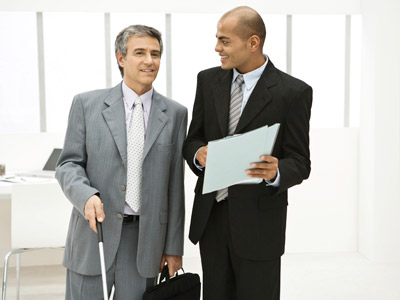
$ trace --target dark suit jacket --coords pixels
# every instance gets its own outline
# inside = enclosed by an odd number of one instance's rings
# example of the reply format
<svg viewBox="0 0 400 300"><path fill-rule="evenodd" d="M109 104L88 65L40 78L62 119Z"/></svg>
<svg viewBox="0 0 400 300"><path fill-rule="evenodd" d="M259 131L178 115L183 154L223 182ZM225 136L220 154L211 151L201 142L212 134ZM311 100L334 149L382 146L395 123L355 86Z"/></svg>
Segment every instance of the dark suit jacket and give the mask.
<svg viewBox="0 0 400 300"><path fill-rule="evenodd" d="M229 187L229 216L233 245L238 255L245 258L259 260L272 259L280 256L284 253L286 219L287 193L288 188L300 183L309 176L311 166L309 148L309 123L312 101L312 88L305 83L275 68L270 60L253 91L243 111L235 133L243 133L266 125L281 124L279 132L272 155L279 159L280 187L268 187L265 182L252 185L236 185ZM193 116L187 138L184 144L183 154L189 166L198 177L195 189L195 195L189 237L193 243L197 243L200 239L205 228L217 192L202 194L204 172L199 170L193 163L193 159L197 150L211 141L227 136L231 86L232 82L233 71L217 67L203 71L198 74L196 97L193 109Z"/></svg>

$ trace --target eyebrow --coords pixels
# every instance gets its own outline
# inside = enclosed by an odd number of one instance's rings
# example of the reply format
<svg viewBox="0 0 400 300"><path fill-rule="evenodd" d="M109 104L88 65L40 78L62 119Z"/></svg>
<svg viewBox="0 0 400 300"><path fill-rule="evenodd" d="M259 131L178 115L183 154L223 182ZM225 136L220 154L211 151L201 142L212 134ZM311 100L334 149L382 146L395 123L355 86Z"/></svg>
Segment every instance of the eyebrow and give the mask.
<svg viewBox="0 0 400 300"><path fill-rule="evenodd" d="M216 38L219 40L226 39L231 39L229 37L225 36L219 36L219 38L216 34Z"/></svg>
<svg viewBox="0 0 400 300"><path fill-rule="evenodd" d="M135 48L134 50L133 48L133 52L140 51L145 51L149 49L143 48ZM150 50L150 52L155 53L153 52L161 53L161 52L160 50L152 49L154 50Z"/></svg>

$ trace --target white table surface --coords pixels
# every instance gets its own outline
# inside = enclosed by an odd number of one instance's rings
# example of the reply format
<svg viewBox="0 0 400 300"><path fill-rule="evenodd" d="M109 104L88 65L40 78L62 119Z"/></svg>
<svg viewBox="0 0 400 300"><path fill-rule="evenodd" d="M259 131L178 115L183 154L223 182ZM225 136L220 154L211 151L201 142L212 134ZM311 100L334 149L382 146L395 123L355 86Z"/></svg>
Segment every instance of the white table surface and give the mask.
<svg viewBox="0 0 400 300"><path fill-rule="evenodd" d="M11 189L12 183L4 182L0 182L0 200L10 199L11 197Z"/></svg>
<svg viewBox="0 0 400 300"><path fill-rule="evenodd" d="M56 179L42 178L32 178L24 177L22 182L9 182L1 181L0 179L0 200L10 200L11 198L11 193L12 185L15 184L33 183L52 182L57 182ZM19 179L21 178L16 178Z"/></svg>

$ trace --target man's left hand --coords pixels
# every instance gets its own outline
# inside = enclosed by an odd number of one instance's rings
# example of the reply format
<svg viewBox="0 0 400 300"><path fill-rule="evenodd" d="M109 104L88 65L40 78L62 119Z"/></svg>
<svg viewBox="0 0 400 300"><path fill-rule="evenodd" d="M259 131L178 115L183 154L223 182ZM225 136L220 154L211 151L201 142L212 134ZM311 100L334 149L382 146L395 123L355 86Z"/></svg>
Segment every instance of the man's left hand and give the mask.
<svg viewBox="0 0 400 300"><path fill-rule="evenodd" d="M161 272L165 264L166 263L167 263L170 277L173 277L176 272L182 268L182 256L169 255L165 254L162 257L162 258L160 266L160 272Z"/></svg>
<svg viewBox="0 0 400 300"><path fill-rule="evenodd" d="M251 167L253 167L253 169L247 169L246 172L249 177L256 178L261 178L268 181L274 181L277 175L278 164L278 160L276 157L265 155L259 157L263 161L261 162L257 162L251 163Z"/></svg>

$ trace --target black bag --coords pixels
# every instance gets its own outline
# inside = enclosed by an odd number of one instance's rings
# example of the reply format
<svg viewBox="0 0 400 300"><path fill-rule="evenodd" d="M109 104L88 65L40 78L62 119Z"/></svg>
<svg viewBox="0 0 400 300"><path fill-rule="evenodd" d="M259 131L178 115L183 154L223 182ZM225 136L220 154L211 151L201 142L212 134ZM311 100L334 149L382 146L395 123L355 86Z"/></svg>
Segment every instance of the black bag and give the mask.
<svg viewBox="0 0 400 300"><path fill-rule="evenodd" d="M182 270L184 274L179 275L176 272L176 277L170 278L167 264L165 265L162 271L160 276L158 285L148 288L144 294L142 300L200 300L200 286L201 288L200 278L198 274L189 273L185 273L183 269ZM167 279L164 281L162 280Z"/></svg>

